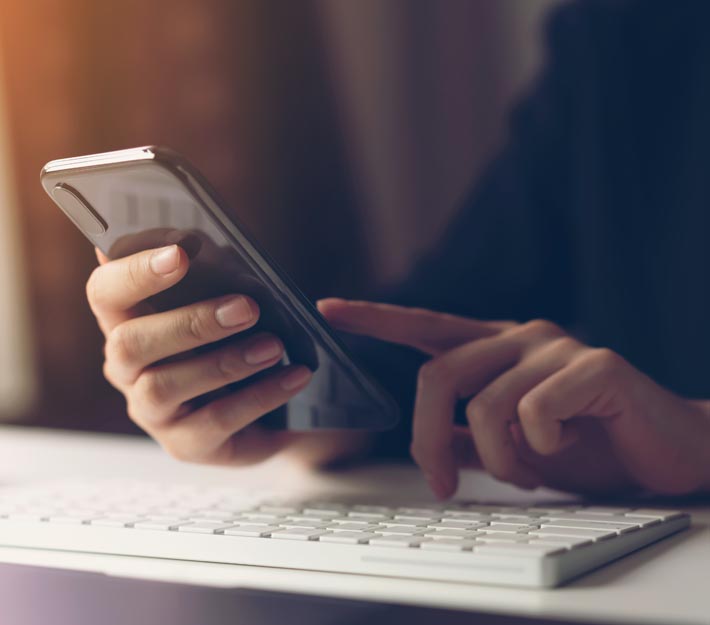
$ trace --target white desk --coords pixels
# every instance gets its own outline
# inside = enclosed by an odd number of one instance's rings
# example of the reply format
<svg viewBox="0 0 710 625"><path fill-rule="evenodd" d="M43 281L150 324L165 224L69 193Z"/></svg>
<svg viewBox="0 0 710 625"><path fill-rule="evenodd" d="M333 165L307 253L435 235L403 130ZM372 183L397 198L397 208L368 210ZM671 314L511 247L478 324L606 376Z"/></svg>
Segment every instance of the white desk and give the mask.
<svg viewBox="0 0 710 625"><path fill-rule="evenodd" d="M688 508L695 520L691 529L631 555L562 588L551 590L532 590L393 579L338 574L125 557L0 548L0 562L34 564L211 585L258 588L464 609L573 618L590 621L710 624L710 500L701 507ZM230 484L273 488L275 484L293 494L371 494L396 492L405 497L421 500L429 496L415 469L405 466L371 466L340 473L313 474L276 459L254 468L230 469L185 465L172 461L151 441L117 436L93 435L0 427L0 483L33 481L62 476L125 477L193 483ZM530 495L496 483L483 474L472 472L463 477L461 495L513 502L561 496L549 492Z"/></svg>

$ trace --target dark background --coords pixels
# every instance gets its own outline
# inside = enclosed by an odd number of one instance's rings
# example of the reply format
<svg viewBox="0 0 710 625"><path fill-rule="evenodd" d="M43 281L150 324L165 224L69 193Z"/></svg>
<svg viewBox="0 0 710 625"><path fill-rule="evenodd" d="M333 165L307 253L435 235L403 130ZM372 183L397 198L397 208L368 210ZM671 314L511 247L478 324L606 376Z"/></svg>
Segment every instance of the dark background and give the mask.
<svg viewBox="0 0 710 625"><path fill-rule="evenodd" d="M505 136L505 117L513 98L524 89L539 62L541 19L554 0L300 0L292 2L273 0L37 0L22 2L0 0L0 57L3 72L9 147L17 197L17 214L30 332L33 395L4 417L26 423L105 430L130 430L122 398L101 377L102 339L85 302L84 283L95 263L92 249L41 190L37 176L42 165L50 159L147 144L163 144L182 152L205 173L235 212L309 296L361 294L406 274L413 261L437 240L462 195Z"/></svg>

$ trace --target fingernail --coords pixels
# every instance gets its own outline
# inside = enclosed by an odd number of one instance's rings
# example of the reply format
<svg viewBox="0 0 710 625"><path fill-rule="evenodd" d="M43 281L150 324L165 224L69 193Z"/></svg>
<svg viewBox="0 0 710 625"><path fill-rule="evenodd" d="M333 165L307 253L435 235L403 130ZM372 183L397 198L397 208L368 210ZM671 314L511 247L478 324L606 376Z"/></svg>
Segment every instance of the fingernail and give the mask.
<svg viewBox="0 0 710 625"><path fill-rule="evenodd" d="M273 360L278 357L283 353L283 349L281 343L276 339L272 337L260 337L252 342L245 350L244 355L244 359L247 364L256 365Z"/></svg>
<svg viewBox="0 0 710 625"><path fill-rule="evenodd" d="M226 328L230 328L248 323L254 318L255 314L249 301L245 298L241 296L236 296L221 304L215 311L215 317L220 326Z"/></svg>
<svg viewBox="0 0 710 625"><path fill-rule="evenodd" d="M303 386L309 381L312 375L311 371L305 367L299 367L299 368L292 370L281 378L280 384L283 389L287 391L291 391Z"/></svg>
<svg viewBox="0 0 710 625"><path fill-rule="evenodd" d="M154 252L151 257L149 263L153 272L159 275L168 275L172 273L178 268L179 258L178 249L176 245L172 245L161 249Z"/></svg>

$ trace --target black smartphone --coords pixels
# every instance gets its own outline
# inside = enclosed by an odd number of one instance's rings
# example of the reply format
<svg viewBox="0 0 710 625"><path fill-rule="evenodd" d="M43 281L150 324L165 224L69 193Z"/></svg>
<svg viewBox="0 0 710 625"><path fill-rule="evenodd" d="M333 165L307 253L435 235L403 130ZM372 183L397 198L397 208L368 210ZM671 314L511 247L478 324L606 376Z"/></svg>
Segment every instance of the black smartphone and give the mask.
<svg viewBox="0 0 710 625"><path fill-rule="evenodd" d="M279 367L291 363L307 365L314 373L311 383L284 407L265 417L262 421L272 427L294 430L335 429L385 430L394 426L400 417L397 404L354 360L334 331L311 303L236 221L226 215L216 194L207 182L187 160L169 149L151 146L51 161L41 171L41 184L52 199L95 246L112 260L144 250L172 244L179 244L192 260L188 274L180 283L148 300L158 312L206 299L232 293L249 294L259 305L261 313L259 324L249 332L267 331L279 336L284 343L286 355ZM243 383L237 383L219 391L226 394ZM224 341L243 339L243 333Z"/></svg>

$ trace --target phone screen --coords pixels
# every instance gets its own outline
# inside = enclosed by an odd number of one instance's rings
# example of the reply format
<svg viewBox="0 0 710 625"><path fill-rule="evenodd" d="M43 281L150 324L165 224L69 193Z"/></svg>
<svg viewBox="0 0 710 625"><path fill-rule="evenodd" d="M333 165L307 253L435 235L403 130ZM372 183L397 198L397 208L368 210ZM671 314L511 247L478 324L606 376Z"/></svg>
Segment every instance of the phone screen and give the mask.
<svg viewBox="0 0 710 625"><path fill-rule="evenodd" d="M314 373L310 384L283 408L264 418L262 424L294 430L331 429L385 429L396 424L397 410L393 401L357 367L317 312L293 286L277 278L287 280L273 264L254 248L240 227L229 223L209 190L195 178L180 175L179 171L149 158L109 165L92 165L83 160L75 167L53 169L50 163L43 174L43 185L54 200L94 244L113 260L147 249L178 243L192 260L188 274L179 284L148 300L156 310L167 310L206 299L236 293L250 295L260 306L260 321L248 333L268 331L280 337L286 347L286 356L278 366L294 363L308 366ZM206 403L251 381L245 380L197 399L196 403ZM229 341L239 341L248 334L242 333L202 349L214 349Z"/></svg>

